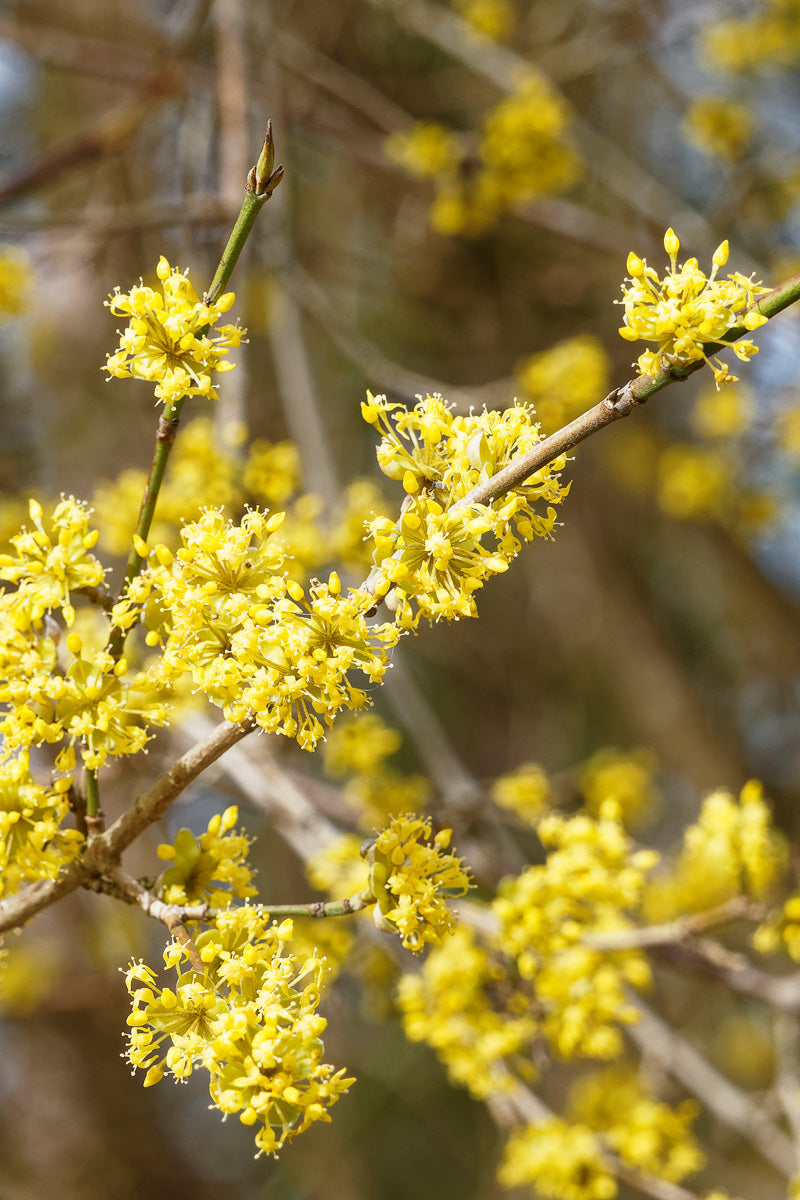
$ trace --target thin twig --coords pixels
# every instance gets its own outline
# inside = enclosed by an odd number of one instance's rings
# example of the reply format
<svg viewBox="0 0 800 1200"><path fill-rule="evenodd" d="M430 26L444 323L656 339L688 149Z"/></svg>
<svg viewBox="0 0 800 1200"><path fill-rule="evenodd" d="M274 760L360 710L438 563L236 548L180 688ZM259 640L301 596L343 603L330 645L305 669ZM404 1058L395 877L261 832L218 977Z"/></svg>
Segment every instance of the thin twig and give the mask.
<svg viewBox="0 0 800 1200"><path fill-rule="evenodd" d="M707 930L739 919L762 920L765 914L764 907L745 896L736 896L727 902L700 912L687 914L672 921L661 924L614 931L590 933L585 936L585 944L596 950L612 952L640 948L650 948L685 941Z"/></svg>

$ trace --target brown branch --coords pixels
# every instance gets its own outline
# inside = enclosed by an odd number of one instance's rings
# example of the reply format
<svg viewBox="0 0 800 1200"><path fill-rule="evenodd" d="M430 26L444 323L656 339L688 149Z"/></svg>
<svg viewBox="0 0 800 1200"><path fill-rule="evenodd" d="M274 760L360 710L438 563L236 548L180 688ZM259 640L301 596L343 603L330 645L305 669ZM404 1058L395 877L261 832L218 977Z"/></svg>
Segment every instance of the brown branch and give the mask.
<svg viewBox="0 0 800 1200"><path fill-rule="evenodd" d="M253 725L239 725L223 722L201 743L192 748L149 788L103 833L93 839L79 858L63 871L57 879L36 881L19 892L0 901L0 933L23 925L39 912L81 886L92 887L97 879L110 874L118 865L121 854L140 834L163 815L169 806L192 781L231 747L252 731Z"/></svg>

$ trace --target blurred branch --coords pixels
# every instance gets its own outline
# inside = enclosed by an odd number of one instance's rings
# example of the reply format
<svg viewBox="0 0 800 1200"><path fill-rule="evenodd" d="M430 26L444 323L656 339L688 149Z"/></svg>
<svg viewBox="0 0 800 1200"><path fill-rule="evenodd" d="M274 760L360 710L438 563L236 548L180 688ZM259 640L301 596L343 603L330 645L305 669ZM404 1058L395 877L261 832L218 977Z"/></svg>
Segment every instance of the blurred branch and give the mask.
<svg viewBox="0 0 800 1200"><path fill-rule="evenodd" d="M154 77L145 85L137 99L121 104L92 122L80 132L0 181L0 204L6 203L43 185L47 185L64 172L92 160L119 153L141 123L164 98L178 90L178 81L174 72L166 71Z"/></svg>
<svg viewBox="0 0 800 1200"><path fill-rule="evenodd" d="M773 1023L773 1031L776 1060L776 1090L792 1136L792 1150L790 1174L795 1174L800 1168L800 1026L797 1015L776 1013Z"/></svg>
<svg viewBox="0 0 800 1200"><path fill-rule="evenodd" d="M683 942L708 929L740 919L762 920L765 915L765 908L745 896L737 896L713 908L695 913L690 913L666 923L615 931L591 933L586 935L585 944L599 951L610 952L641 948L651 948Z"/></svg>
<svg viewBox="0 0 800 1200"><path fill-rule="evenodd" d="M672 1026L660 1018L636 996L629 995L628 1000L639 1012L639 1020L626 1028L626 1035L636 1044L643 1055L653 1058L662 1068L679 1081L709 1109L722 1124L734 1130L749 1142L758 1153L784 1175L790 1176L796 1171L794 1147L784 1132L769 1120L763 1109L747 1092L737 1087L714 1067Z"/></svg>

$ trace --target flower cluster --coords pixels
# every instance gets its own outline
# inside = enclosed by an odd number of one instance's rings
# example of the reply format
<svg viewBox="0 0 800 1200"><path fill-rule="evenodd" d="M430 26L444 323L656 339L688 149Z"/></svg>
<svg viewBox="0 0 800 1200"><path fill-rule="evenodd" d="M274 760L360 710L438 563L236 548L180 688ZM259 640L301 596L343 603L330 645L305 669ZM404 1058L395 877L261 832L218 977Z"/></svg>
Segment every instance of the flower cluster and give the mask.
<svg viewBox="0 0 800 1200"><path fill-rule="evenodd" d="M516 19L514 9L509 0L454 0L454 7L476 34L491 40L503 40L513 31Z"/></svg>
<svg viewBox="0 0 800 1200"><path fill-rule="evenodd" d="M502 412L490 411L456 417L440 395L425 396L410 410L369 393L361 414L383 434L376 454L383 473L403 482L407 497L399 522L379 517L368 524L375 544L373 582L377 596L392 594L388 601L403 628L415 628L421 615L430 620L476 615L474 594L491 575L504 571L524 541L551 534L557 514L553 506L568 494L557 478L565 460L557 459L489 505L459 504L471 488L501 470L510 460L532 448L541 436L530 409L517 403ZM483 542L488 534L495 543L490 549ZM535 505L547 504L546 513L537 512Z"/></svg>
<svg viewBox="0 0 800 1200"><path fill-rule="evenodd" d="M172 267L162 255L156 272L161 284L160 292L141 283L124 294L117 288L106 303L114 315L130 318L121 334L118 351L108 357L105 367L110 377L135 377L155 384L155 398L171 406L187 395L201 395L216 399L218 395L211 375L231 370L234 364L225 358L229 350L241 344L243 332L237 325L219 326L213 338L208 332L235 301L234 293L226 293L211 303L199 299L186 273Z"/></svg>
<svg viewBox="0 0 800 1200"><path fill-rule="evenodd" d="M498 1010L492 995L502 989L507 976L505 964L481 945L470 928L460 928L429 954L419 974L406 974L400 978L397 998L406 1036L412 1041L427 1043L434 1049L453 1083L467 1088L476 1099L482 1100L507 1090L513 1082L510 1065L531 1076L530 1058L523 1057L538 1032L538 1025L532 1008L529 1004L513 1015Z"/></svg>
<svg viewBox="0 0 800 1200"><path fill-rule="evenodd" d="M157 1083L166 1072L183 1082L200 1066L208 1072L211 1101L224 1115L237 1113L244 1124L256 1126L255 1142L259 1153L276 1154L286 1142L319 1120L329 1120L329 1109L353 1081L322 1062L325 1019L318 1014L323 963L315 954L299 963L288 948L294 931L290 919L277 926L260 909L246 905L227 909L194 942L205 969L202 974L186 966L187 949L172 942L164 953L165 968L176 970L174 987L159 987L154 972L143 963L132 964L125 975L132 1001L127 1057L133 1067L146 1070L145 1086Z"/></svg>
<svg viewBox="0 0 800 1200"><path fill-rule="evenodd" d="M747 106L715 96L705 96L694 101L687 112L684 122L684 131L687 139L705 153L717 156L731 162L739 161L748 152L754 133L754 121L751 111Z"/></svg>
<svg viewBox="0 0 800 1200"><path fill-rule="evenodd" d="M171 864L158 879L158 893L165 902L183 907L204 903L214 908L228 907L234 897L245 899L256 895L256 890L251 884L253 873L247 861L250 840L244 833L233 833L238 817L237 806L231 806L223 812L212 817L205 831L197 837L185 828L180 829L172 843L158 845L158 856Z"/></svg>
<svg viewBox="0 0 800 1200"><path fill-rule="evenodd" d="M344 797L358 815L360 825L366 830L382 825L390 813L417 811L424 806L430 794L430 783L422 776L402 773L385 761L401 747L401 734L386 725L377 714L368 711L350 720L338 723L327 737L324 749L324 770L332 778L344 778Z"/></svg>
<svg viewBox="0 0 800 1200"><path fill-rule="evenodd" d="M20 315L26 308L31 290L33 275L27 255L12 246L0 246L0 322Z"/></svg>
<svg viewBox="0 0 800 1200"><path fill-rule="evenodd" d="M691 1131L690 1125L699 1113L699 1104L689 1099L673 1107L655 1099L644 1089L635 1071L629 1066L614 1066L585 1076L570 1091L569 1118L601 1134L605 1143L625 1162L645 1173L675 1184L704 1166L705 1159Z"/></svg>
<svg viewBox="0 0 800 1200"><path fill-rule="evenodd" d="M683 846L664 877L656 877L649 887L646 900L646 912L649 920L664 920L684 913L711 908L739 895L748 895L763 901L780 880L787 863L787 847L784 837L774 827L770 810L764 799L762 785L754 780L745 785L738 800L731 794L722 790L713 793L704 800L697 822L686 830Z"/></svg>
<svg viewBox="0 0 800 1200"><path fill-rule="evenodd" d="M563 1057L585 1056L610 1059L622 1048L618 1024L634 1022L637 1015L626 999L626 987L645 988L651 979L648 964L639 951L607 953L593 949L584 941L588 933L631 928L642 901L646 875L658 858L653 851L635 851L623 828L615 821L581 815L568 819L552 814L539 821L538 836L549 852L545 864L528 867L521 875L503 881L492 907L500 926L495 943L515 964L521 980L531 988L542 1011L542 1032Z"/></svg>
<svg viewBox="0 0 800 1200"><path fill-rule="evenodd" d="M469 876L458 856L448 850L452 830L444 829L433 835L429 819L408 815L394 818L369 846L366 855L370 867L369 884L376 901L373 913L376 925L387 932L399 934L406 949L418 954L428 943L438 945L454 925L454 919L446 903L447 899L463 896L471 886Z"/></svg>
<svg viewBox="0 0 800 1200"><path fill-rule="evenodd" d="M69 810L68 798L69 778L60 775L49 788L35 782L30 772L28 754L20 753L0 763L0 896L16 892L25 883L57 877L61 869L78 854L83 844L83 838L79 831L61 828ZM59 768L66 769L74 760L67 751L58 762Z"/></svg>
<svg viewBox="0 0 800 1200"><path fill-rule="evenodd" d="M387 651L396 643L400 631L390 623L369 625L366 617L374 602L372 595L358 590L343 595L336 574L326 583L312 583L307 590L287 578L285 548L273 536L284 516L248 511L238 525L226 520L220 510L210 509L182 529L182 546L174 556L163 546L155 552L157 563L140 584L154 600L147 611L153 645L163 640L163 655L149 672L154 683L170 686L186 672L190 672L196 687L223 710L228 721L241 721L251 716L263 729L296 738L300 745L311 750L339 709L363 707L367 694L352 682L349 672L358 671L373 683L380 681L388 665Z"/></svg>
<svg viewBox="0 0 800 1200"><path fill-rule="evenodd" d="M498 1175L500 1182L509 1188L527 1185L535 1186L537 1194L550 1200L610 1200L617 1195L617 1186L597 1135L585 1125L568 1123L558 1117L550 1117L534 1125L529 1125L514 1132L505 1147Z"/></svg>
<svg viewBox="0 0 800 1200"><path fill-rule="evenodd" d="M713 254L711 275L706 276L693 257L678 267L676 258L681 245L673 230L669 228L663 240L670 259L670 269L663 279L633 252L628 256L627 267L630 278L623 287L624 325L618 332L628 341L643 340L657 342L657 350L644 352L638 359L639 372L644 375L655 373L664 362L681 368L704 359L712 369L717 385L735 381L726 364L710 359L705 348L710 345L725 346L732 330L741 328L752 332L768 320L751 306L759 295L768 290L737 272L724 279L717 279L717 272L728 261L728 242L723 242ZM745 361L758 351L749 338L729 343L739 359Z"/></svg>
<svg viewBox="0 0 800 1200"><path fill-rule="evenodd" d="M104 649L86 647L74 631L66 640L66 652L59 661L61 630L53 615L59 612L68 627L76 620L71 593L103 584L104 569L91 553L98 533L88 527L89 511L71 497L60 502L47 520L39 503L30 501L31 527L12 537L13 554L0 555L0 580L16 584L16 589L0 591L0 703L10 706L0 721L0 732L6 753L46 743L80 742L84 765L95 770L110 756L137 754L147 744L146 724L163 724L167 718L166 707L139 673L130 675L126 658L116 659Z"/></svg>
<svg viewBox="0 0 800 1200"><path fill-rule="evenodd" d="M535 826L554 801L552 791L546 772L536 763L523 763L512 772L498 777L491 786L491 797L496 804L513 812L521 819L527 823Z"/></svg>
<svg viewBox="0 0 800 1200"><path fill-rule="evenodd" d="M488 112L480 131L474 160L469 157L466 139L460 139L442 126L424 121L401 133L393 134L386 143L386 155L414 175L434 178L435 196L429 217L434 230L447 235L479 236L494 225L502 214L541 196L561 192L571 187L580 174L580 161L564 135L569 121L568 107L544 76L530 69L517 83L513 93ZM469 6L479 16L475 3ZM482 0L483 11L490 7Z"/></svg>
<svg viewBox="0 0 800 1200"><path fill-rule="evenodd" d="M796 65L800 54L800 20L795 0L764 0L744 18L734 18L713 23L704 30L702 49L705 58L718 69L742 72L756 70L764 66L790 68Z"/></svg>
<svg viewBox="0 0 800 1200"><path fill-rule="evenodd" d="M657 763L653 753L644 748L624 753L607 746L598 751L583 764L580 772L579 785L588 811L595 817L608 816L620 821L628 827L642 823L654 814L660 799L654 779Z"/></svg>

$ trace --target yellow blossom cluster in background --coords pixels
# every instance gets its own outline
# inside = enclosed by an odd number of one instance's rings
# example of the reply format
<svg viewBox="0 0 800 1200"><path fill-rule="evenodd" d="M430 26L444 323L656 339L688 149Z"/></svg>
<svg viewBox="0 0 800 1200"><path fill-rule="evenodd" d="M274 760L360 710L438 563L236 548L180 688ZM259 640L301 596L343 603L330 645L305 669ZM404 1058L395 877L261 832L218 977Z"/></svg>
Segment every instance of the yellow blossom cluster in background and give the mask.
<svg viewBox="0 0 800 1200"><path fill-rule="evenodd" d="M569 120L568 106L543 75L529 68L517 81L513 92L485 115L473 161L469 154L466 140L434 122L422 121L405 131L392 134L386 144L387 157L414 175L433 178L435 194L430 213L430 223L437 232L448 235L479 236L491 228L504 213L542 196L563 192L574 184L581 173L581 161L565 136ZM484 2L481 9L473 2L469 6L474 22L485 21L488 5ZM497 15L497 2L491 6L493 16Z"/></svg>
<svg viewBox="0 0 800 1200"><path fill-rule="evenodd" d="M328 735L323 750L324 771L333 778L344 779L344 797L358 815L359 823L366 830L382 825L389 813L419 811L430 797L430 784L423 776L401 772L386 762L400 747L402 738L399 732L387 726L375 712L366 712L351 719L338 722Z"/></svg>
<svg viewBox="0 0 800 1200"><path fill-rule="evenodd" d="M2 244L0 248L0 322L22 315L28 305L34 279L33 271L27 254L18 248Z"/></svg>
<svg viewBox="0 0 800 1200"><path fill-rule="evenodd" d="M468 24L475 33L491 40L504 40L513 32L516 22L515 10L509 0L453 0L453 8Z"/></svg>
<svg viewBox="0 0 800 1200"><path fill-rule="evenodd" d="M697 821L686 830L681 848L672 862L664 864L666 873L654 877L647 890L644 910L648 920L658 922L684 913L713 908L737 896L749 896L761 901L778 885L787 865L787 845L784 837L775 829L769 807L764 799L762 784L752 779L742 790L739 798L723 790L712 793L704 801Z"/></svg>
<svg viewBox="0 0 800 1200"><path fill-rule="evenodd" d="M551 433L560 428L588 408L602 400L609 390L610 361L599 341L591 335L580 335L560 342L520 362L514 372L521 390L521 400L532 405L545 432Z"/></svg>

